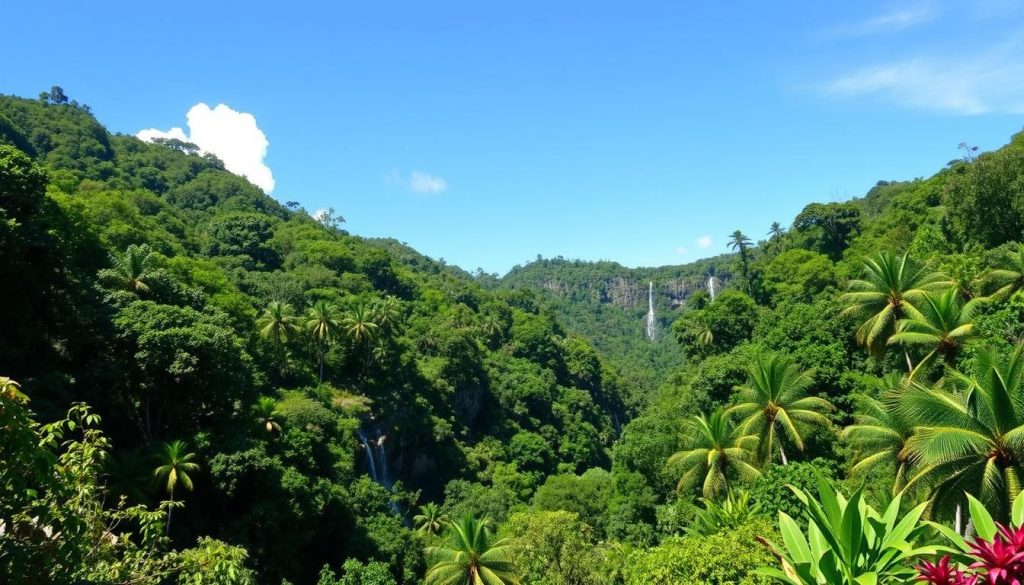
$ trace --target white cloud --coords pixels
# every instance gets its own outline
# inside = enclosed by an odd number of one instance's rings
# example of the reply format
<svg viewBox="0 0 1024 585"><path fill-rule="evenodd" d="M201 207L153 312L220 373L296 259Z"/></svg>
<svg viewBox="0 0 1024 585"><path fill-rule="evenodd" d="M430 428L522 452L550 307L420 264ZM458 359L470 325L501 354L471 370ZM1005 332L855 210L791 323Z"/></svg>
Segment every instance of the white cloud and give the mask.
<svg viewBox="0 0 1024 585"><path fill-rule="evenodd" d="M708 248L712 246L713 240L710 235L706 235L699 237L696 241L698 247L703 248Z"/></svg>
<svg viewBox="0 0 1024 585"><path fill-rule="evenodd" d="M415 193L426 194L438 194L447 190L448 185L446 180L442 177L428 174L418 171L413 171L410 175L408 182L408 188Z"/></svg>
<svg viewBox="0 0 1024 585"><path fill-rule="evenodd" d="M174 138L196 144L204 153L212 153L223 161L227 170L244 177L267 193L274 191L275 183L271 170L264 161L269 143L264 133L257 125L255 117L249 113L236 111L222 103L212 109L204 103L198 103L187 112L188 136L180 126L164 131L153 129L142 130L135 135L144 141L159 137Z"/></svg>
<svg viewBox="0 0 1024 585"><path fill-rule="evenodd" d="M933 6L921 6L914 8L905 8L876 16L863 21L834 28L827 32L824 36L833 38L838 37L857 37L900 32L928 22L935 19L938 15L938 11Z"/></svg>
<svg viewBox="0 0 1024 585"><path fill-rule="evenodd" d="M902 106L961 115L974 115L986 113L1024 113L1024 55L1016 46L1006 46L974 58L917 58L863 67L820 85L819 89L824 95L840 97L875 96Z"/></svg>
<svg viewBox="0 0 1024 585"><path fill-rule="evenodd" d="M686 255L689 251L687 247L685 246L680 246L674 249L677 254L683 255Z"/></svg>

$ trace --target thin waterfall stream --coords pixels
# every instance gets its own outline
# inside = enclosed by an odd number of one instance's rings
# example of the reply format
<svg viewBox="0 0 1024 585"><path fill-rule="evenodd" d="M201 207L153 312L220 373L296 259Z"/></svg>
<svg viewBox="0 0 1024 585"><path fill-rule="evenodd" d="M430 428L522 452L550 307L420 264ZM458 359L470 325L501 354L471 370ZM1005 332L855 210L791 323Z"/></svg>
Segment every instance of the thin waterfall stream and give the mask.
<svg viewBox="0 0 1024 585"><path fill-rule="evenodd" d="M656 332L656 321L653 296L653 282L649 282L649 309L647 314L646 327L646 335L651 341L655 340Z"/></svg>

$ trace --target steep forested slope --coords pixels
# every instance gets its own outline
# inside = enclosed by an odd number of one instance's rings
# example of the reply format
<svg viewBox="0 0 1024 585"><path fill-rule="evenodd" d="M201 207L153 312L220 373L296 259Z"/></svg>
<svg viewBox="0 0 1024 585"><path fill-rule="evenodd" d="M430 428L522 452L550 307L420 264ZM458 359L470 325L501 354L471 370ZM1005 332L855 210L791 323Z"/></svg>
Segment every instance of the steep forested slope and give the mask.
<svg viewBox="0 0 1024 585"><path fill-rule="evenodd" d="M314 219L295 204L283 206L187 142L144 143L133 137L109 134L83 106L3 96L0 105L0 191L0 324L0 375L18 381L43 419L57 419L72 402L85 401L98 412L114 447L110 480L133 502L149 502L163 494L146 481L152 456L179 439L199 464L190 491L178 487L173 495L187 505L174 514L174 539L185 544L205 533L245 547L264 578L308 581L326 563L339 569L346 557L384 561L397 581L416 581L422 573L422 549L403 524L414 504L439 499L446 492L494 488L511 502L519 501L551 473L607 466L616 425L629 418L621 397L629 394L584 338L565 334L529 291L485 291L463 271L440 264L394 242L368 240L345 233L337 216Z"/></svg>

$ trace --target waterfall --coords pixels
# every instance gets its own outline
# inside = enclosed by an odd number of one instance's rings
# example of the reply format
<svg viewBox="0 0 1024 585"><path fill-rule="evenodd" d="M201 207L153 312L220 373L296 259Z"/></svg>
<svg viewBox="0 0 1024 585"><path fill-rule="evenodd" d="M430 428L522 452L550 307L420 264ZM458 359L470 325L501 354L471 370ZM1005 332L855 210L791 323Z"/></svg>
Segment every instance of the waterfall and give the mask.
<svg viewBox="0 0 1024 585"><path fill-rule="evenodd" d="M386 437L383 433L378 433L376 438L371 438L361 427L357 432L367 458L369 475L373 481L391 492L394 486L394 482L390 475L388 467L388 456L384 445ZM392 501L391 506L392 511L403 518L403 522L407 521L396 502Z"/></svg>
<svg viewBox="0 0 1024 585"><path fill-rule="evenodd" d="M656 325L654 305L653 294L653 282L649 282L649 309L646 322L646 334L649 339L653 341L655 339L656 329Z"/></svg>
<svg viewBox="0 0 1024 585"><path fill-rule="evenodd" d="M386 436L382 434L378 439L376 443L377 451L380 462L380 476L379 483L390 490L393 486L394 483L390 475L388 468L388 459L384 444Z"/></svg>
<svg viewBox="0 0 1024 585"><path fill-rule="evenodd" d="M367 457L370 476L373 481L377 483L381 483L376 464L376 455L371 445L371 441L361 428L358 431L358 435Z"/></svg>
<svg viewBox="0 0 1024 585"><path fill-rule="evenodd" d="M712 275L708 277L707 287L711 300L713 301L716 295L715 286L715 277Z"/></svg>

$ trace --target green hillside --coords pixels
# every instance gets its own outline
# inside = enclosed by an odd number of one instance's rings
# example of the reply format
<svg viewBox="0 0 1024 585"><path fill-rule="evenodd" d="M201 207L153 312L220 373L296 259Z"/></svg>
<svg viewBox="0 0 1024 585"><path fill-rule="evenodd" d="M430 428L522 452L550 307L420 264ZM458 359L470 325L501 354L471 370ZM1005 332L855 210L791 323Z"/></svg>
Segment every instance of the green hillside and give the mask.
<svg viewBox="0 0 1024 585"><path fill-rule="evenodd" d="M426 585L869 584L1011 582L1022 575L1024 432L1024 132L998 151L954 160L930 178L879 183L860 199L808 206L787 226L775 225L761 242L734 231L730 254L678 267L628 269L615 263L541 259L495 280L429 259L397 241L350 235L337 211L312 216L297 203L276 201L193 145L172 139L153 143L107 132L85 107L53 96L32 100L0 95L0 578L13 583L221 583ZM655 296L655 340L645 334L649 283ZM949 541L962 552L937 562ZM939 574L950 561L962 574Z"/></svg>

